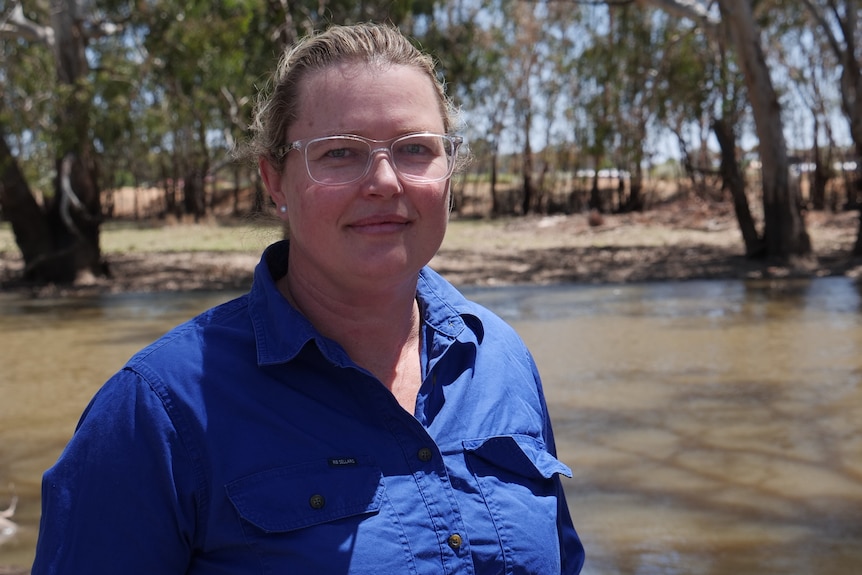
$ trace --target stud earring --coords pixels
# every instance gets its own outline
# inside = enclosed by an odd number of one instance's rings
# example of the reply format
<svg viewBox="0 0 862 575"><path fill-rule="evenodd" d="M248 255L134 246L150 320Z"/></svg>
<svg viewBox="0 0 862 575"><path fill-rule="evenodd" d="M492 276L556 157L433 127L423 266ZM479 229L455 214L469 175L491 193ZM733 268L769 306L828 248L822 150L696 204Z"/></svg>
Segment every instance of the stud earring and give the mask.
<svg viewBox="0 0 862 575"><path fill-rule="evenodd" d="M280 207L279 205L279 210L282 214L287 213L287 206L285 205L281 205Z"/></svg>

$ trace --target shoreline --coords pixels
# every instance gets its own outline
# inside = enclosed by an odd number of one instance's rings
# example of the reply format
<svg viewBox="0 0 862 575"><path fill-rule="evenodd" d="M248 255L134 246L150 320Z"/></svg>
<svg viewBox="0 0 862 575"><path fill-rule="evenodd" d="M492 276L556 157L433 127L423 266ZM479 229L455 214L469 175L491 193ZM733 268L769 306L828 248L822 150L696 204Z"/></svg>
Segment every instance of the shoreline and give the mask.
<svg viewBox="0 0 862 575"><path fill-rule="evenodd" d="M746 258L735 218L725 209L718 211L697 205L674 210L659 209L648 212L602 216L601 225L594 225L586 214L559 216L532 216L502 220L453 219L445 241L429 265L457 286L584 284L588 285L721 279L773 279L835 277L862 278L862 258L852 256L859 220L857 212L819 212L806 214L806 224L813 246L814 257L791 266ZM17 280L23 266L18 252L0 251L0 291L35 296L87 296L116 293L142 293L188 291L248 290L261 248L237 250L123 251L104 254L111 273L111 278L87 278L73 286L30 286ZM201 226L189 226L189 235L201 234ZM183 224L172 227L173 233Z"/></svg>

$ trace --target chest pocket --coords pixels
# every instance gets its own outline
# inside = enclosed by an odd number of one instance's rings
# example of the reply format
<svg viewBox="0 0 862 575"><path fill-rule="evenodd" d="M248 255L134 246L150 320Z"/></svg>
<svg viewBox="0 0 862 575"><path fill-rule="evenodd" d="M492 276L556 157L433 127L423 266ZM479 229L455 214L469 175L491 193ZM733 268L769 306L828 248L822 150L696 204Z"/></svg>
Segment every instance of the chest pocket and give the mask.
<svg viewBox="0 0 862 575"><path fill-rule="evenodd" d="M540 440L528 436L511 435L472 440L462 442L467 465L479 489L484 506L495 527L498 542L487 541L487 555L492 556L499 553L505 566L502 572L508 575L523 575L539 573L560 573L559 537L557 527L559 474L571 477L571 470L548 452Z"/></svg>
<svg viewBox="0 0 862 575"><path fill-rule="evenodd" d="M245 545L256 555L263 573L341 573L348 575L386 573L415 574L411 548L406 544L407 538L385 490L385 479L379 466L370 458L348 458L324 460L269 470L239 479L226 485L226 495L239 516Z"/></svg>
<svg viewBox="0 0 862 575"><path fill-rule="evenodd" d="M379 468L371 461L357 458L327 460L269 470L239 479L226 485L228 498L242 518L264 532L270 533L291 531L355 516L375 513L380 509L384 494L383 476Z"/></svg>

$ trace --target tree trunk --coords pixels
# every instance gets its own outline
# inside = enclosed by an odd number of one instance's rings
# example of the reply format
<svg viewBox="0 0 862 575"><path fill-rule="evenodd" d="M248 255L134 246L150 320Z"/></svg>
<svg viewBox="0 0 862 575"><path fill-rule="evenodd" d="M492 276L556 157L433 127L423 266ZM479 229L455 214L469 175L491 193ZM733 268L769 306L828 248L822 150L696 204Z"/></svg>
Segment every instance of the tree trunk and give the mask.
<svg viewBox="0 0 862 575"><path fill-rule="evenodd" d="M85 34L73 0L56 0L52 5L52 24L55 34L54 53L58 79L63 89L58 108L58 142L54 199L47 206L47 216L53 239L53 250L44 263L32 269L30 279L37 282L72 283L83 273L104 274L99 244L99 228L101 220L100 194L96 181L94 156L89 138L89 113L92 96L85 83L88 67L85 52Z"/></svg>
<svg viewBox="0 0 862 575"><path fill-rule="evenodd" d="M641 212L644 208L644 199L642 194L643 184L643 171L641 158L637 157L635 161L631 175L629 194L625 206L620 210L630 212L634 211Z"/></svg>
<svg viewBox="0 0 862 575"><path fill-rule="evenodd" d="M855 38L858 28L858 8L854 2L847 2L844 8L844 18L838 18L844 39L844 47L843 51L833 35L829 37L833 44L835 53L841 63L842 69L840 79L842 107L848 119L851 136L855 146L858 159L862 159L862 70L857 56L859 47L856 45Z"/></svg>
<svg viewBox="0 0 862 575"><path fill-rule="evenodd" d="M802 216L798 191L789 185L789 163L781 118L781 108L773 86L760 44L759 31L756 27L750 0L719 0L722 18L727 24L743 74L754 117L759 144L762 175L764 220L764 256L782 260L811 256L811 245Z"/></svg>
<svg viewBox="0 0 862 575"><path fill-rule="evenodd" d="M33 196L4 140L0 146L0 168L3 186L0 197L5 215L10 221L25 264L24 279L36 283L73 283L83 274L101 275L106 273L99 247L99 227L101 219L100 193L96 183L95 165L89 133L89 113L92 96L87 84L88 67L85 52L85 30L76 12L77 6L75 0L54 0L51 5L51 28L32 25L42 30L41 39L52 47L59 88L56 110L56 174L54 195L41 208Z"/></svg>
<svg viewBox="0 0 862 575"><path fill-rule="evenodd" d="M845 18L840 20L845 40L846 49L842 52L837 51L842 64L841 83L842 106L849 121L851 137L855 145L857 158L857 177L854 190L847 188L848 200L853 192L857 192L857 200L859 188L862 184L862 168L858 167L862 164L862 70L857 59L858 48L854 41L854 35L858 25L858 16L855 8L849 1L845 9ZM858 206L860 223L853 251L853 256L862 256L862 207Z"/></svg>
<svg viewBox="0 0 862 575"><path fill-rule="evenodd" d="M824 163L818 141L819 122L815 114L814 123L814 135L813 150L814 170L808 172L809 178L809 192L812 209L817 211L821 211L825 210L826 204L826 187L830 178L828 166L828 162Z"/></svg>
<svg viewBox="0 0 862 575"><path fill-rule="evenodd" d="M256 214L262 213L265 210L267 194L266 194L260 177L257 172L253 172L252 178L254 189L254 199L252 212Z"/></svg>
<svg viewBox="0 0 862 575"><path fill-rule="evenodd" d="M859 212L859 223L856 240L854 245L853 252L852 252L854 256L862 256L862 209Z"/></svg>
<svg viewBox="0 0 862 575"><path fill-rule="evenodd" d="M184 213L193 215L195 222L199 222L205 215L205 179L201 169L197 166L192 166L186 173L184 180Z"/></svg>
<svg viewBox="0 0 862 575"><path fill-rule="evenodd" d="M5 217L11 224L15 240L23 256L25 270L29 269L40 260L43 255L50 253L52 248L51 235L44 212L36 201L16 161L7 145L2 125L0 125L0 209Z"/></svg>
<svg viewBox="0 0 862 575"><path fill-rule="evenodd" d="M239 165L235 165L233 171L234 180L233 197L232 215L237 216L240 214L240 199L241 185Z"/></svg>
<svg viewBox="0 0 862 575"><path fill-rule="evenodd" d="M522 215L527 215L533 206L535 189L533 188L532 177L533 167L531 141L530 137L531 121L531 114L526 113L524 123L525 141L523 153L523 178Z"/></svg>
<svg viewBox="0 0 862 575"><path fill-rule="evenodd" d="M821 33L826 39L842 67L840 81L842 107L849 122L850 133L856 149L857 165L862 161L862 69L857 55L859 50L856 36L859 26L858 2L845 1L842 6L836 2L829 2L827 7L823 9L817 4L809 0L804 0L804 4L818 24ZM858 196L862 182L862 177L857 177L854 187L846 186L848 208L860 209L860 225L853 251L853 256L862 256L862 208L858 204ZM834 20L830 22L827 11ZM840 29L841 39L836 35ZM862 171L857 168L858 176Z"/></svg>
<svg viewBox="0 0 862 575"><path fill-rule="evenodd" d="M736 157L736 139L732 129L723 119L716 119L713 123L713 129L719 144L721 152L721 173L723 181L723 186L729 190L733 199L734 209L744 242L746 256L753 257L761 255L763 248L763 243L757 232L750 210L745 190L745 182Z"/></svg>
<svg viewBox="0 0 862 575"><path fill-rule="evenodd" d="M490 192L492 205L491 210L492 216L496 217L502 214L502 209L497 188L498 172L498 148L495 140L495 143L492 149L490 179Z"/></svg>
<svg viewBox="0 0 862 575"><path fill-rule="evenodd" d="M605 208L599 185L599 166L601 165L602 157L598 155L594 155L593 158L594 170L588 203L588 208L591 210L595 210L601 213L605 213Z"/></svg>

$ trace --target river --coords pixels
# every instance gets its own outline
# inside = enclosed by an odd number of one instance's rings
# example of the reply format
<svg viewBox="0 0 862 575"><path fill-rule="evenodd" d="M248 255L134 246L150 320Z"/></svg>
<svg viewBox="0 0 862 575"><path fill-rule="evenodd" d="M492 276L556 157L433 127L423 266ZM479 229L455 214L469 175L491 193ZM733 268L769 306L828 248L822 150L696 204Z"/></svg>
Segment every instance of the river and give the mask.
<svg viewBox="0 0 862 575"><path fill-rule="evenodd" d="M574 478L565 482L570 510L588 552L584 575L689 575L792 574L847 575L862 570L862 289L846 277L811 280L768 282L712 281L593 287L579 286L468 288L464 291L514 324L532 350L542 373L560 456L574 471ZM89 299L45 300L0 293L0 510L5 508L14 492L20 498L14 518L20 529L0 547L0 565L30 565L37 534L41 472L55 461L91 395L131 354L175 324L235 294L192 294L110 295Z"/></svg>

